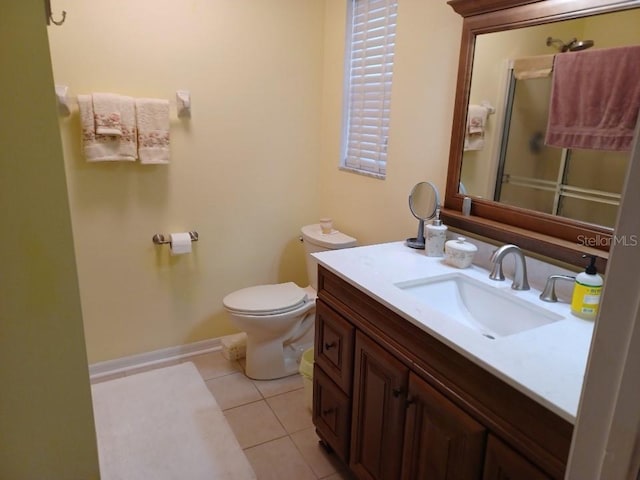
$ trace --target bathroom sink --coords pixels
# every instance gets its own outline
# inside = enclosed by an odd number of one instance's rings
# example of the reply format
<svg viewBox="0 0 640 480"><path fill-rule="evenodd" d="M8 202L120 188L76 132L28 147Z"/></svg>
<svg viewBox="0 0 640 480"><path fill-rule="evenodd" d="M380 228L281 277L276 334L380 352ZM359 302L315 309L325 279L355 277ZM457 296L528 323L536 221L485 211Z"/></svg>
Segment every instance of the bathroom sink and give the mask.
<svg viewBox="0 0 640 480"><path fill-rule="evenodd" d="M490 339L508 336L542 326L562 319L563 317L522 299L516 297L511 293L498 289L460 273L455 273L398 283L394 285L434 309Z"/></svg>

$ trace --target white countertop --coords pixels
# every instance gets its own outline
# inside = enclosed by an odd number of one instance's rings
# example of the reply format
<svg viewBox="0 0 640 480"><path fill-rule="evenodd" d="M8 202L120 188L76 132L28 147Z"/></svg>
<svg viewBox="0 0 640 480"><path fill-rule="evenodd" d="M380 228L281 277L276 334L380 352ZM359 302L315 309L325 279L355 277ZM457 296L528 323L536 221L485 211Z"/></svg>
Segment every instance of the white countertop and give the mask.
<svg viewBox="0 0 640 480"><path fill-rule="evenodd" d="M489 279L489 272L476 266L461 270L446 265L441 258L425 257L424 251L408 248L401 242L382 244L323 252L313 254L320 264L406 319L571 423L575 421L594 325L593 321L583 320L572 315L567 303L550 303L539 301L537 290L517 291L510 289L511 281L497 282ZM487 339L475 331L430 308L423 302L393 284L454 272L461 273L563 316L561 320L529 330L496 339Z"/></svg>

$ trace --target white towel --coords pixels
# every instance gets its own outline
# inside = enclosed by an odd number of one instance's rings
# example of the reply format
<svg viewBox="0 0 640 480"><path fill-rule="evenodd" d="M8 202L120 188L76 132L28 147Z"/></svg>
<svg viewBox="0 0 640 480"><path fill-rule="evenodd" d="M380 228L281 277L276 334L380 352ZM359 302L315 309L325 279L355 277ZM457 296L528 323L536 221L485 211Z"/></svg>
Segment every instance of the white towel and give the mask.
<svg viewBox="0 0 640 480"><path fill-rule="evenodd" d="M480 150L484 148L484 138L486 122L488 114L488 109L481 105L469 105L467 119L467 125L464 144L464 150Z"/></svg>
<svg viewBox="0 0 640 480"><path fill-rule="evenodd" d="M102 135L96 134L92 95L78 95L78 101L81 119L82 135L82 144L87 162L108 161L135 161L137 157L137 142L134 102L132 97L120 97L118 108L120 112L121 136Z"/></svg>
<svg viewBox="0 0 640 480"><path fill-rule="evenodd" d="M168 100L143 98L135 99L138 135L138 153L141 163L146 164L168 164L170 156L170 135L169 104Z"/></svg>
<svg viewBox="0 0 640 480"><path fill-rule="evenodd" d="M92 93L93 108L95 123L95 128L96 134L118 136L122 135L121 123L120 100L120 95L108 93Z"/></svg>

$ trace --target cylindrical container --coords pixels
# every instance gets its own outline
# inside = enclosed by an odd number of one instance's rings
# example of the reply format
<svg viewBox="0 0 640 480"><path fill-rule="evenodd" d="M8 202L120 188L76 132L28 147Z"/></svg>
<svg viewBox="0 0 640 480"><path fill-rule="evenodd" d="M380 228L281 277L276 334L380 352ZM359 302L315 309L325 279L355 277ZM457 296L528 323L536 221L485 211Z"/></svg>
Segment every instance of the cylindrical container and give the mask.
<svg viewBox="0 0 640 480"><path fill-rule="evenodd" d="M595 319L598 309L602 289L604 281L602 277L598 274L595 266L596 256L591 256L590 265L586 268L585 272L579 273L576 277L571 305L571 310L574 315L586 319Z"/></svg>
<svg viewBox="0 0 640 480"><path fill-rule="evenodd" d="M333 222L331 218L321 218L320 220L320 224L321 230L323 234L327 234L332 233L333 229Z"/></svg>
<svg viewBox="0 0 640 480"><path fill-rule="evenodd" d="M457 268L468 268L472 263L475 254L477 250L476 246L466 241L465 237L459 237L455 240L450 240L445 243L445 262Z"/></svg>
<svg viewBox="0 0 640 480"><path fill-rule="evenodd" d="M302 376L305 396L305 402L309 410L312 411L313 399L313 375L314 353L313 347L305 350L301 358L299 368L299 372Z"/></svg>
<svg viewBox="0 0 640 480"><path fill-rule="evenodd" d="M439 217L439 208L436 212L436 218L430 224L425 227L425 255L432 257L442 257L444 254L444 248L446 240L446 236L447 226L443 225Z"/></svg>

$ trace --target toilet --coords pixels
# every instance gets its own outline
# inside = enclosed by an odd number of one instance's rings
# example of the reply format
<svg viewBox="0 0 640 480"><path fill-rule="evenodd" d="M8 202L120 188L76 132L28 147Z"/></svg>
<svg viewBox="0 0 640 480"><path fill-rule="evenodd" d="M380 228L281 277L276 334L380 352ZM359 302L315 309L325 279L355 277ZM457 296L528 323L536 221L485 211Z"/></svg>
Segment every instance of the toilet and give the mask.
<svg viewBox="0 0 640 480"><path fill-rule="evenodd" d="M246 333L246 363L245 372L248 377L259 380L277 379L297 373L300 356L308 345L298 345L297 342L310 337L315 318L315 304L317 285L317 263L310 253L353 247L356 243L355 239L336 230L332 230L328 233L323 233L319 223L302 227L301 231L305 249L307 270L310 285L302 288L292 282L248 287L231 293L224 297L223 304L233 324L239 329Z"/></svg>

